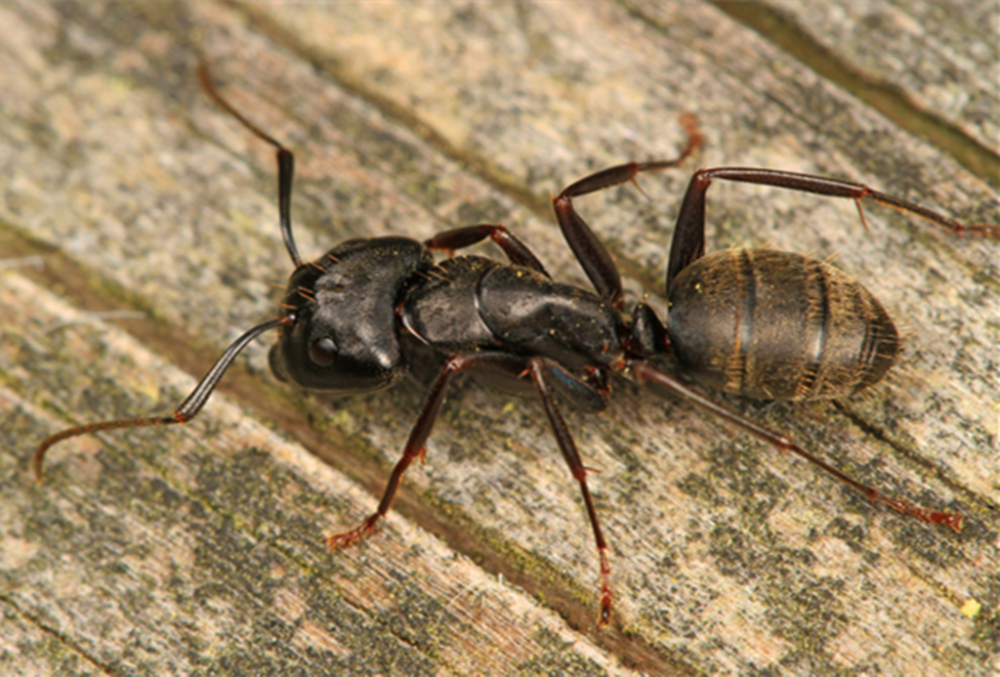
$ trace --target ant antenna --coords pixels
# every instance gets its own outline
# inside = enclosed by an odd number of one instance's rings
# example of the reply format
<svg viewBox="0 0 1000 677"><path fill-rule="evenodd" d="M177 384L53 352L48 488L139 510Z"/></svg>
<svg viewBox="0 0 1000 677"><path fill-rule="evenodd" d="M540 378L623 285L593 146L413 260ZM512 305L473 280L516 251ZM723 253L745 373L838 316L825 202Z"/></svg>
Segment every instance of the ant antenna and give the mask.
<svg viewBox="0 0 1000 677"><path fill-rule="evenodd" d="M46 450L53 445L68 438L85 434L115 429L165 425L177 423L185 423L193 419L200 411L225 372L241 351L251 342L266 331L288 324L292 321L291 316L270 320L247 331L232 343L171 416L113 420L84 424L69 428L49 436L40 445L34 454L33 467L36 480L40 484L43 479L43 463Z"/></svg>
<svg viewBox="0 0 1000 677"><path fill-rule="evenodd" d="M294 154L279 142L246 118L227 101L222 96L211 81L207 63L201 60L197 70L199 80L206 93L224 110L237 120L248 130L260 139L275 147L278 167L278 202L281 233L287 250L296 268L302 267L303 263L297 250L292 231L291 218L291 196L294 171Z"/></svg>

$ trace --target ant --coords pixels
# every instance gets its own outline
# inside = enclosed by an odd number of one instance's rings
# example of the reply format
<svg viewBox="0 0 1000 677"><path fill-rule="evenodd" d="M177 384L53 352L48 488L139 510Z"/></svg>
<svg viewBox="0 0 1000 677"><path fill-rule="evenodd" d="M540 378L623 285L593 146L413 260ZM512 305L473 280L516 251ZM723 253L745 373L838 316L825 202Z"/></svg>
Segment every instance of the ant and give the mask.
<svg viewBox="0 0 1000 677"><path fill-rule="evenodd" d="M638 174L677 167L702 145L693 115L681 117L689 142L675 160L623 164L586 176L553 198L554 212L565 239L596 292L553 281L530 249L502 225L481 224L449 230L423 242L401 236L347 240L312 262L302 262L293 239L290 211L294 164L293 153L242 115L215 89L204 63L197 70L203 88L216 103L254 135L276 149L280 230L294 267L278 316L249 330L232 343L179 407L169 416L86 423L52 434L37 447L33 468L40 483L45 450L66 438L105 430L189 422L199 413L229 366L244 347L266 331L281 330L268 358L275 377L310 390L344 393L374 392L397 384L412 366L426 359L439 370L375 513L353 530L328 537L330 548L346 547L370 535L392 505L404 474L414 460L424 458L426 444L454 375L475 372L497 386L539 396L561 452L582 493L600 559L600 626L610 622L613 595L607 543L587 484L588 473L557 404L557 396L588 412L600 412L609 403L612 377L626 378L663 396L680 396L784 451L796 453L874 501L924 521L961 529L962 515L927 509L880 493L821 460L784 435L768 429L712 400L656 366L661 359L674 357L690 380L745 397L775 400L836 399L846 397L880 382L902 351L898 332L884 308L864 286L822 261L798 254L762 249L742 249L704 253L705 194L715 180L760 184L854 200L861 214L864 199L919 217L957 234L1000 237L1000 225L966 225L914 203L879 192L859 183L771 169L723 167L695 171L683 199L672 241L666 280L669 313L666 326L645 302L624 313L621 277L608 251L573 206L574 198L636 180ZM472 255L435 261L432 251L452 253L489 238L500 247L508 263Z"/></svg>

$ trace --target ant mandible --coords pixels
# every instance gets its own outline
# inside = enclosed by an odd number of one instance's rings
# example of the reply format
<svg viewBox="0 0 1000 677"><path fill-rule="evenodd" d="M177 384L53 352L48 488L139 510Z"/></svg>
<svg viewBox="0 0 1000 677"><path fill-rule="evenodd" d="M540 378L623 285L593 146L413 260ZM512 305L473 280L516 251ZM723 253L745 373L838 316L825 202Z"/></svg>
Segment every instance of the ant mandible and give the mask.
<svg viewBox="0 0 1000 677"><path fill-rule="evenodd" d="M762 249L740 249L704 254L705 194L714 180L754 183L854 200L860 209L863 198L914 215L953 232L999 237L1000 225L966 225L914 203L877 192L864 184L778 170L726 167L695 171L682 203L672 241L666 280L669 313L666 327L645 302L624 313L620 274L608 251L573 207L573 198L635 180L638 174L678 166L702 144L693 116L682 117L689 141L677 159L615 166L575 182L552 199L556 217L565 238L597 293L553 281L535 255L504 226L483 224L448 230L422 243L403 236L348 240L312 262L303 263L294 242L290 214L294 158L291 152L232 107L215 88L203 63L198 72L201 84L214 101L253 134L277 149L280 230L294 267L278 317L248 330L230 346L171 416L87 423L48 436L35 452L33 468L39 482L46 449L67 438L103 430L189 422L199 413L228 367L244 347L266 331L281 329L268 358L275 377L310 390L345 393L373 392L394 385L417 360L433 359L440 368L375 513L353 530L327 538L332 549L347 546L367 537L390 508L408 466L421 458L452 377L461 372L481 373L511 389L537 393L568 467L579 484L596 542L600 565L600 626L609 622L613 602L608 548L587 483L587 471L558 407L555 393L585 411L600 412L610 399L612 377L624 377L665 396L682 397L779 448L801 456L870 499L927 522L961 529L962 515L923 508L882 494L826 463L792 441L713 401L657 367L655 361L674 356L691 380L746 397L779 400L835 399L848 396L881 381L902 350L896 328L881 304L861 284L823 262L805 255ZM490 238L501 248L509 264L473 255L434 261L432 251L454 252Z"/></svg>

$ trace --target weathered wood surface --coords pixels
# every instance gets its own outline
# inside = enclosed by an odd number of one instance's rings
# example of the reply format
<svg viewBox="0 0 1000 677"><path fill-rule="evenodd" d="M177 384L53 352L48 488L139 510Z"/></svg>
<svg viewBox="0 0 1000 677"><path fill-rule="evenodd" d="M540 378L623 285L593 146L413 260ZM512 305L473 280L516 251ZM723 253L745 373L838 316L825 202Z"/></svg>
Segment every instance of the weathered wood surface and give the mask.
<svg viewBox="0 0 1000 677"><path fill-rule="evenodd" d="M922 109L962 129L970 138L995 151L1000 134L997 115L1000 62L998 58L998 10L996 0L970 0L958 6L951 0L927 0L915 3L904 0L884 0L875 3L864 0L848 0L832 3L810 3L793 0L771 0L768 4L782 10L826 48L837 54L852 68L871 80L890 82L901 90Z"/></svg>
<svg viewBox="0 0 1000 677"><path fill-rule="evenodd" d="M997 319L1000 315L997 243L954 239L886 210L869 210L866 233L852 205L774 190L718 185L711 190L709 246L759 244L829 256L882 297L909 334L909 350L896 376L862 400L802 407L724 400L761 422L787 432L860 478L925 505L960 510L970 518L959 535L872 506L808 465L751 440L688 405L623 388L602 417L566 412L587 465L603 471L590 479L612 548L617 613L611 630L595 630L596 558L576 487L559 457L538 405L464 385L457 387L434 432L425 466L411 469L396 510L376 538L343 553L326 552L321 536L352 526L370 512L421 404L416 388L329 403L288 391L266 374L266 340L250 350L197 421L182 429L133 431L72 440L52 450L45 485L33 483L28 462L38 439L73 422L171 410L220 350L241 331L271 314L289 265L275 224L273 153L209 103L192 74L201 54L237 105L298 153L294 217L301 252L313 256L345 238L395 232L422 237L456 225L499 220L517 231L559 278L583 282L546 208L547 195L586 172L628 159L672 156L684 139L676 119L683 110L697 114L707 144L696 165L759 165L854 178L969 220L998 221L997 196L983 181L822 80L710 5L687 3L396 4L30 3L0 5L0 257L41 254L45 265L0 271L0 465L0 664L8 674L577 674L778 673L989 674L1000 655ZM632 300L647 291L659 308L670 232L689 169L642 180L649 200L630 187L580 201L581 209L618 256ZM142 310L147 319L106 320L88 310ZM988 129L1000 119L995 99L986 105Z"/></svg>

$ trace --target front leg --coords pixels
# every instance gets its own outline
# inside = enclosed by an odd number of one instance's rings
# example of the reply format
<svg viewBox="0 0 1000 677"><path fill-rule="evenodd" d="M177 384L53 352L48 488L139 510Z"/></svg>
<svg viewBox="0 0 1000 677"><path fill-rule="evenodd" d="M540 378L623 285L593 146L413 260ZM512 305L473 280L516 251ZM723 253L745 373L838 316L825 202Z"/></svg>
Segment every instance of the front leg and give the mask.
<svg viewBox="0 0 1000 677"><path fill-rule="evenodd" d="M328 537L327 541L332 550L352 545L370 535L374 530L379 520L386 516L393 503L405 472L415 459L425 457L425 446L444 401L448 383L453 375L467 370L498 371L515 377L524 372L525 364L524 359L492 351L455 356L449 359L431 387L420 415L410 434L401 457L394 468L375 513L353 530Z"/></svg>

